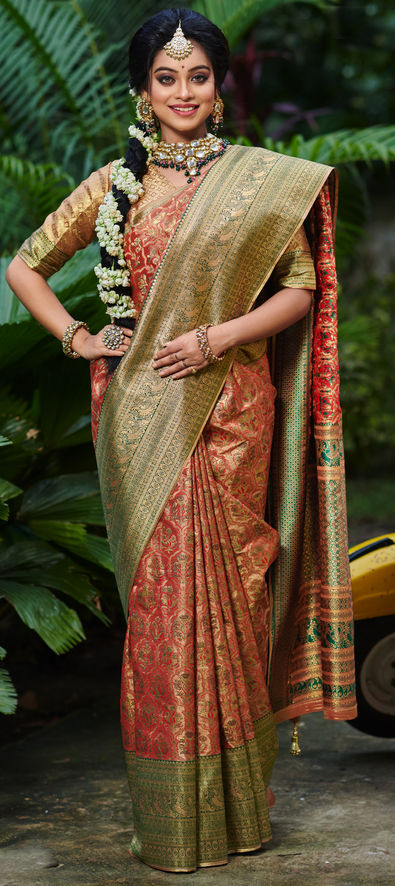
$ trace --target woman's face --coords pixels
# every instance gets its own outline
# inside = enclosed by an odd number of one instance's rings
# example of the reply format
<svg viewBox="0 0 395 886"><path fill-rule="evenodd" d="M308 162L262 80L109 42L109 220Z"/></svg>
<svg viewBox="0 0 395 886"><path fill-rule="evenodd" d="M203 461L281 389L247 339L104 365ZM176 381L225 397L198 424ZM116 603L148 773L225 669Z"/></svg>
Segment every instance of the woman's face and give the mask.
<svg viewBox="0 0 395 886"><path fill-rule="evenodd" d="M199 138L206 134L206 121L212 110L216 95L214 75L211 63L201 46L191 41L193 45L192 53L184 60L176 60L169 57L162 49L155 56L150 73L148 88L141 93L144 98L149 98L155 113L160 122L162 140L169 142L187 141Z"/></svg>

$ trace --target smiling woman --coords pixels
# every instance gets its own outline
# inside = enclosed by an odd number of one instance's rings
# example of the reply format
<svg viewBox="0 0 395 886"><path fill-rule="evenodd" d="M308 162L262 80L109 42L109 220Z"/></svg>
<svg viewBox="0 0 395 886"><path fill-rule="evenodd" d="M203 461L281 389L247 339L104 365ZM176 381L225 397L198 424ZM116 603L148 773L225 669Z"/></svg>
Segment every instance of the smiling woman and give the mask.
<svg viewBox="0 0 395 886"><path fill-rule="evenodd" d="M335 174L331 168L256 148L235 147L207 130L220 123L223 107L219 93L228 65L228 46L218 27L189 9L160 11L135 34L130 47L131 88L137 93L138 126L131 126L126 156L91 174L22 246L9 269L8 280L33 315L62 341L66 355L91 360L93 433L112 557L127 622L121 689L122 730L133 806L132 854L153 867L171 871L194 871L197 867L226 864L229 853L255 850L271 838L268 808L274 800L268 785L277 751L275 721L322 709L327 717L345 719L355 716L351 598L347 543L336 342L336 285L333 245L333 216L336 200ZM113 324L95 335L64 311L45 279L94 237L95 225L101 248L97 287Z"/></svg>
<svg viewBox="0 0 395 886"><path fill-rule="evenodd" d="M147 90L142 91L142 96L150 100L154 112L161 123L161 134L164 142L188 141L201 138L207 133L206 122L211 113L216 96L216 87L213 68L207 55L199 45L192 41L193 51L189 59L173 61L170 68L168 56L163 49L155 56Z"/></svg>

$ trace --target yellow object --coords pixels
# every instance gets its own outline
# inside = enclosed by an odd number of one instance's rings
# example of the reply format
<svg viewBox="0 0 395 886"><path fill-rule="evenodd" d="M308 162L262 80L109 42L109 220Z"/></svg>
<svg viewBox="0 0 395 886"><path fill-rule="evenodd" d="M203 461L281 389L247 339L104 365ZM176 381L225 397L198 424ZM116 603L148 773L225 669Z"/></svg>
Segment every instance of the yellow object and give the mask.
<svg viewBox="0 0 395 886"><path fill-rule="evenodd" d="M293 720L293 730L291 742L290 753L292 755L297 756L301 754L301 750L299 744L299 735L298 726L300 718L298 717Z"/></svg>
<svg viewBox="0 0 395 886"><path fill-rule="evenodd" d="M395 614L395 532L389 534L370 539L350 549L350 561L355 620L359 620ZM360 555L353 559L356 554Z"/></svg>

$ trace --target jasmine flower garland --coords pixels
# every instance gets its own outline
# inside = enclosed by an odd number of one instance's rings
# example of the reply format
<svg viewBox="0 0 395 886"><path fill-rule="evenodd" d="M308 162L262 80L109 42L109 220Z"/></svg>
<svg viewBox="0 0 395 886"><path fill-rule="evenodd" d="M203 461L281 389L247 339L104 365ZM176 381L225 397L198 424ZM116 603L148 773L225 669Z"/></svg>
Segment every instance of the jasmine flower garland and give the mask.
<svg viewBox="0 0 395 886"><path fill-rule="evenodd" d="M98 279L98 290L100 298L106 305L106 312L112 319L129 317L134 318L137 314L136 310L130 295L130 277L124 256L124 240L123 227L124 217L118 207L118 203L113 191L123 193L131 205L135 204L145 193L141 183L125 163L125 158L121 158L112 163L110 178L112 183L112 190L106 194L104 200L99 209L95 228L100 246L113 259L111 268L100 264L93 268ZM136 126L129 126L129 137L138 139L148 153L147 164L151 162L153 149L155 144L153 139Z"/></svg>

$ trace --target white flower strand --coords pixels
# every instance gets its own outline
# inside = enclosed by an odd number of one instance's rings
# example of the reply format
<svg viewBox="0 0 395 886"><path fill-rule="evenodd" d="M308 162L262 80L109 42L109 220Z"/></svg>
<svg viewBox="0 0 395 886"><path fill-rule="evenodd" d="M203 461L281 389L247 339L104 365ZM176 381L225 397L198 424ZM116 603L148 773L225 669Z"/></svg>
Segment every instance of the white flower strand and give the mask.
<svg viewBox="0 0 395 886"><path fill-rule="evenodd" d="M114 288L120 286L127 288L130 284L130 277L124 256L124 237L120 229L120 223L123 217L111 190L105 195L104 200L99 209L95 228L100 246L106 249L107 253L117 259L119 268L109 268L98 265L93 269L98 279L98 292L101 299L106 306L106 313L113 319L125 317L137 317L137 312L132 300L131 296L118 294ZM124 166L124 157L112 162L111 181L119 191L123 191L132 205L138 201L145 193L141 183L128 168ZM151 137L144 134L138 127L131 125L129 129L129 137L138 139L148 153L147 163L151 162L155 141Z"/></svg>

